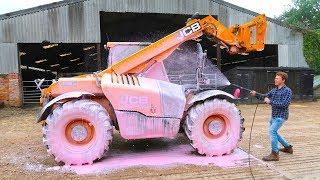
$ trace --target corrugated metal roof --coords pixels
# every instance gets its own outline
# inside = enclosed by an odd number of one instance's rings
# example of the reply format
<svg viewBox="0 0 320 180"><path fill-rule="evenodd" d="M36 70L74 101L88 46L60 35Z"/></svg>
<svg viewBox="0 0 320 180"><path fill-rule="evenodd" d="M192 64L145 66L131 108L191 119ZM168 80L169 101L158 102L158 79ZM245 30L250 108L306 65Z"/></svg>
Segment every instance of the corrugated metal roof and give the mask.
<svg viewBox="0 0 320 180"><path fill-rule="evenodd" d="M209 1L213 1L226 7L228 7L241 12L254 16L258 15L259 13L252 11L236 5L230 3L222 0L211 0ZM273 18L267 17L267 19L268 21L278 25L292 29L298 31L303 31L303 29L296 27L290 26L290 25L278 20Z"/></svg>
<svg viewBox="0 0 320 180"><path fill-rule="evenodd" d="M227 2L222 0L208 0L204 1L200 0L196 1L192 1L178 0L178 4L173 1L168 1L156 0L154 4L161 5L156 7L161 7L168 10L169 12L173 13L177 12L182 11L186 12L187 9L200 9L204 7L208 9L210 3L213 2L233 9L250 15L256 16L258 13ZM94 2L96 0L64 0L66 1L61 1L43 5L31 8L13 12L0 15L0 20L17 17L18 16L34 13L38 12L57 8L70 5L82 3L85 1L90 1ZM126 0L117 0L113 1L102 1L101 5L108 5L111 9L118 10L119 5L123 8L123 4L127 6L124 9L134 12L143 12L142 10L150 8L148 5L152 4L151 0L136 0L132 1L128 0L126 3ZM278 25L293 29L299 31L303 29L291 26L273 18L267 17L268 21L272 22ZM207 15L208 14L213 11L208 11ZM153 10L157 10L157 8Z"/></svg>
<svg viewBox="0 0 320 180"><path fill-rule="evenodd" d="M100 36L100 11L111 12L127 12L150 13L181 14L191 14L198 12L203 15L210 14L217 15L220 21L227 26L234 24L240 24L250 20L253 16L257 15L257 13L226 2L221 0L149 0L70 0L45 5L2 15L0 15L0 43L38 43L46 40L55 43L98 43L101 41ZM280 22L268 17L268 25L266 39L266 44L279 44L279 65L292 66L306 66L302 51L302 34L294 30Z"/></svg>
<svg viewBox="0 0 320 180"><path fill-rule="evenodd" d="M45 40L52 42L61 42L72 43L83 42L96 43L100 41L100 20L99 11L114 12L130 12L178 14L191 14L198 12L201 14L216 14L222 22L228 26L238 23L239 24L250 20L256 13L220 0L172 0L168 1L158 0L92 0L73 0L69 1L63 1L11 13L0 16L0 42L12 43L13 42L21 42L36 43ZM280 26L278 21L268 18L269 24L267 31L267 36L266 43L270 44L277 43L285 43L296 44L297 39L292 29L284 26Z"/></svg>
<svg viewBox="0 0 320 180"><path fill-rule="evenodd" d="M0 43L0 74L16 73L19 72L18 63L18 57L17 44L15 43Z"/></svg>
<svg viewBox="0 0 320 180"><path fill-rule="evenodd" d="M38 6L31 8L21 10L4 14L0 15L0 20L17 17L18 16L34 13L41 11L57 8L63 6L65 6L81 2L85 1L89 1L87 0L68 0L66 1L61 1L52 3L39 6Z"/></svg>
<svg viewBox="0 0 320 180"><path fill-rule="evenodd" d="M56 8L50 8L39 11L33 11L33 13L26 14L20 13L20 15L14 14L15 18L7 18L0 20L0 42L10 43L14 42L23 43L38 43L46 40L52 42L65 42L74 43L81 42L96 43L100 41L100 32L99 9L90 1L79 1L76 3L71 3L64 6L59 6Z"/></svg>

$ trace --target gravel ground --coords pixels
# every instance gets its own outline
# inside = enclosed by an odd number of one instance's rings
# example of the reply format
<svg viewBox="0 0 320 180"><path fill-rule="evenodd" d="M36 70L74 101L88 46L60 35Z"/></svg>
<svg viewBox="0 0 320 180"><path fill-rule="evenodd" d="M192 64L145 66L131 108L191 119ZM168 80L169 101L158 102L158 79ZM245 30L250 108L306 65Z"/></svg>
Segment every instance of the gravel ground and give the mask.
<svg viewBox="0 0 320 180"><path fill-rule="evenodd" d="M207 166L181 165L163 168L139 167L118 170L102 175L94 175L80 176L70 172L61 170L52 157L48 155L45 148L42 144L41 124L35 124L35 116L40 108L36 107L34 108L6 108L0 109L0 136L1 140L0 149L0 179L22 179L51 178L68 178L72 179L81 177L84 178L108 178L112 179L127 178L153 178L160 179L207 178L212 177L224 179L247 179L252 177L249 167L243 166L226 169L211 165ZM253 174L256 179L266 178L271 179L295 179L308 178L319 179L320 175L320 102L309 102L305 103L292 103L290 110L290 117L279 133L283 134L294 147L294 155L280 153L280 162L264 163L261 161L252 161L252 170ZM269 153L270 149L268 134L268 121L270 114L270 107L266 105L259 105L252 135L252 142L251 151L253 156L260 158L264 155ZM144 150L145 144L148 144L149 149L159 149L167 144L156 142L149 140L129 143L122 139L118 133L115 133L111 149L117 150L126 149L138 149L137 152ZM240 105L239 107L246 120L245 125L246 129L243 139L239 145L244 151L248 151L248 142L250 129L255 105ZM182 133L177 138L177 142L184 144L188 142ZM132 148L134 144L136 148Z"/></svg>

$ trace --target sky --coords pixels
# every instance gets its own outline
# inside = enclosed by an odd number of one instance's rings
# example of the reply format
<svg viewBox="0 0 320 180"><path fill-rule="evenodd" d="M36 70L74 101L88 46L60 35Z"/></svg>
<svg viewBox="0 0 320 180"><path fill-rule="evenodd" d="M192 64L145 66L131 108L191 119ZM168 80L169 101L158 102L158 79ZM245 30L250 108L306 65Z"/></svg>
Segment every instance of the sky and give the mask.
<svg viewBox="0 0 320 180"><path fill-rule="evenodd" d="M33 7L38 6L55 2L59 1L61 0L0 0L0 14L3 14L16 11Z"/></svg>
<svg viewBox="0 0 320 180"><path fill-rule="evenodd" d="M269 17L273 18L278 16L286 10L288 10L292 4L292 0L224 0L228 2L239 6L259 13L264 13ZM50 3L59 1L61 0L0 0L0 14L3 14L24 9L33 7Z"/></svg>
<svg viewBox="0 0 320 180"><path fill-rule="evenodd" d="M259 13L265 13L267 16L272 18L280 16L282 13L289 9L293 6L293 4L292 0L224 0L228 2L236 5L253 11Z"/></svg>

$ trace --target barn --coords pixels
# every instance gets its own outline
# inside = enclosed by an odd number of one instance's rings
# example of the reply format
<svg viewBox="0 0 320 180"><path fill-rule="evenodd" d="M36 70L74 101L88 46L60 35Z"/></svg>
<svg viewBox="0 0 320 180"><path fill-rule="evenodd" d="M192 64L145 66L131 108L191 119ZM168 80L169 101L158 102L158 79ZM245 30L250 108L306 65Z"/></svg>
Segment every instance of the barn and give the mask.
<svg viewBox="0 0 320 180"><path fill-rule="evenodd" d="M152 42L184 26L186 19L196 12L202 15L212 15L228 27L234 24L245 23L258 14L256 13L221 0L173 0L167 1L159 0L68 0L1 15L0 16L0 101L11 106L21 106L25 104L38 103L40 92L35 88L34 79L43 78L48 80L63 76L68 76L101 70L108 66L106 59L108 53L102 46L110 41L127 41ZM227 72L233 70L231 74L237 74L233 69L240 66L249 68L253 67L264 70L264 72L273 72L272 68L286 67L291 72L290 68L307 68L308 66L303 55L303 38L302 33L272 18L267 18L268 22L265 50L245 56L231 56L222 50L218 55L216 48L203 42L208 51L208 55L213 62L217 61L217 56L221 57L222 71ZM311 72L307 76L292 83L305 84L301 81L314 79ZM51 81L45 81L45 85L49 85ZM257 72L252 70L251 74Z"/></svg>

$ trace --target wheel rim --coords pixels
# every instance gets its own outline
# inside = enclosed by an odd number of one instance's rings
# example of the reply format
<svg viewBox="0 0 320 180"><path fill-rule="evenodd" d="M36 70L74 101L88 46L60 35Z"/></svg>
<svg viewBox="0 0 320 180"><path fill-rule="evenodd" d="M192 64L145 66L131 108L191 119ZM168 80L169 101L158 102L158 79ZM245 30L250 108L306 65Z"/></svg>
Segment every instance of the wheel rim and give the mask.
<svg viewBox="0 0 320 180"><path fill-rule="evenodd" d="M227 128L226 121L227 119L221 116L217 115L215 115L208 117L205 121L203 127L204 134L209 138L211 139L215 139L219 138L225 133Z"/></svg>
<svg viewBox="0 0 320 180"><path fill-rule="evenodd" d="M87 120L81 119L76 119L74 120L73 120L66 126L65 133L67 139L71 144L78 145L83 145L87 144L91 141L94 136L94 134L95 130L93 125L89 122Z"/></svg>

